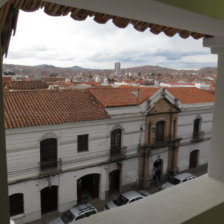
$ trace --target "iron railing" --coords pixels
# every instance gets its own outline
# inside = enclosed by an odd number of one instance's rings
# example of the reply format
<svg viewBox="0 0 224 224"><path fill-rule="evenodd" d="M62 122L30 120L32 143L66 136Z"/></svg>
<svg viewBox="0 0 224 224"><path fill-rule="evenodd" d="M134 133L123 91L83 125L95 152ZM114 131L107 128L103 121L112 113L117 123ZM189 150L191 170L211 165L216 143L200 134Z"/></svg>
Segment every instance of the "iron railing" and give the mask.
<svg viewBox="0 0 224 224"><path fill-rule="evenodd" d="M39 169L40 169L39 171L40 175L48 175L55 174L61 171L62 165L62 160L60 159L55 161L39 162Z"/></svg>
<svg viewBox="0 0 224 224"><path fill-rule="evenodd" d="M126 158L127 154L127 147L125 146L118 148L111 148L110 151L110 160L113 161L122 160Z"/></svg>
<svg viewBox="0 0 224 224"><path fill-rule="evenodd" d="M172 140L171 136L165 136L162 138L153 138L151 144L150 142L151 146L158 147L162 147L168 145L171 141Z"/></svg>
<svg viewBox="0 0 224 224"><path fill-rule="evenodd" d="M201 132L194 132L192 137L192 141L197 142L198 141L202 141L204 137L204 131L199 131Z"/></svg>

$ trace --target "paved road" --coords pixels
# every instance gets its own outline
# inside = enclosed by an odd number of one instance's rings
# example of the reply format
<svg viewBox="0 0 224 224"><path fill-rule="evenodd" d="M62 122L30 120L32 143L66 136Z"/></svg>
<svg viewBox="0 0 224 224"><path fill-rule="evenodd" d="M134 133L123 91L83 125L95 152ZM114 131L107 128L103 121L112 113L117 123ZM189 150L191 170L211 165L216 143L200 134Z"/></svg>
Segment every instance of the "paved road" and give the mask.
<svg viewBox="0 0 224 224"><path fill-rule="evenodd" d="M60 213L56 211L56 212L49 213L45 215L42 216L42 219L38 220L34 222L26 223L29 224L48 224L49 221L55 218L60 216ZM203 165L203 166L198 167L194 169L184 171L187 172L189 172L195 175L196 176L200 176L206 173L207 173L207 165ZM98 210L98 211L102 211L106 202L105 200L93 199L95 200L90 201L90 203L94 205ZM151 194L153 194L159 191L160 189L160 188L155 182L151 182L151 186L150 187L147 191ZM165 181L166 180L162 181L161 181L160 185L162 185Z"/></svg>

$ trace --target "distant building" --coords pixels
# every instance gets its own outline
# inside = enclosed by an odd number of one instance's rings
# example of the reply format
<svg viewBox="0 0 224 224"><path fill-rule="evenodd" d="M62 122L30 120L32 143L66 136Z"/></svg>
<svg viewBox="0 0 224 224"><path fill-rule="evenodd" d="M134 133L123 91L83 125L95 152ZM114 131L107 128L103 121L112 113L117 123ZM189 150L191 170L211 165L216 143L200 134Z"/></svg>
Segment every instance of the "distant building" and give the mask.
<svg viewBox="0 0 224 224"><path fill-rule="evenodd" d="M97 74L95 78L95 82L100 82L100 78L98 74Z"/></svg>
<svg viewBox="0 0 224 224"><path fill-rule="evenodd" d="M210 89L210 85L209 84L199 83L195 83L195 87L200 89L209 90Z"/></svg>
<svg viewBox="0 0 224 224"><path fill-rule="evenodd" d="M115 69L114 74L116 75L120 75L121 73L121 69L120 62L115 62Z"/></svg>
<svg viewBox="0 0 224 224"><path fill-rule="evenodd" d="M104 83L103 81L102 86L108 86L109 85L108 80L108 78L104 78Z"/></svg>
<svg viewBox="0 0 224 224"><path fill-rule="evenodd" d="M160 83L160 86L163 87L195 87L195 83Z"/></svg>
<svg viewBox="0 0 224 224"><path fill-rule="evenodd" d="M160 86L163 87L195 87L201 89L208 90L210 89L210 85L209 84L199 83L160 83Z"/></svg>

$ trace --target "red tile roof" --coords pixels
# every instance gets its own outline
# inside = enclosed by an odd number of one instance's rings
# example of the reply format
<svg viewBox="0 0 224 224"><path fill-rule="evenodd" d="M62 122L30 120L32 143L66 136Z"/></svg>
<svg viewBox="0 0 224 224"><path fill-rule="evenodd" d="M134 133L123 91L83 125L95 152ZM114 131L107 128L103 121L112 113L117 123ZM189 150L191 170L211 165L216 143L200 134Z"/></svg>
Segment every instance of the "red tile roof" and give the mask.
<svg viewBox="0 0 224 224"><path fill-rule="evenodd" d="M89 90L92 95L105 107L114 107L129 106L133 106L137 105L137 93L139 88L139 103L143 102L160 89L158 88L154 88L140 87L142 88L134 87L124 87L120 88L106 87L105 88L101 87L102 88L90 88Z"/></svg>
<svg viewBox="0 0 224 224"><path fill-rule="evenodd" d="M94 98L87 90L38 90L34 91L28 91L6 92L4 93L5 115L5 128L18 128L32 126L48 125L65 123L70 122L74 122L92 120L99 120L109 118L109 116L105 110Z"/></svg>
<svg viewBox="0 0 224 224"><path fill-rule="evenodd" d="M89 82L83 82L83 84L95 86L101 86L101 82L87 81Z"/></svg>
<svg viewBox="0 0 224 224"><path fill-rule="evenodd" d="M34 80L30 81L11 81L11 82L8 87L10 88L8 89L19 90L24 90L41 89L47 89L48 87L47 83L45 81L37 80Z"/></svg>
<svg viewBox="0 0 224 224"><path fill-rule="evenodd" d="M125 87L114 88L110 87L104 88L93 88L89 89L90 93L105 107L113 107L132 106L137 105L137 93L139 88L139 104L143 103L143 102L149 98L159 90L159 88L151 87L139 87L123 86ZM166 89L183 104L190 104L199 103L214 102L214 94L209 91L203 90L193 87L181 87L169 88L167 87Z"/></svg>
<svg viewBox="0 0 224 224"><path fill-rule="evenodd" d="M199 103L214 102L214 93L210 91L200 89L193 87L173 87L169 88L165 88L173 95L183 104L194 104Z"/></svg>
<svg viewBox="0 0 224 224"><path fill-rule="evenodd" d="M5 128L16 128L32 126L48 125L91 120L100 120L110 118L110 117L105 110L106 107L112 107L133 106L137 105L137 100L138 88L139 90L139 105L149 98L159 90L159 88L145 87L128 87L124 88L102 87L96 87L86 90L44 90L26 91L6 92L4 93L5 115ZM214 102L214 92L188 87L177 87L175 88L166 88L174 97L178 98L182 104L192 104L199 103Z"/></svg>

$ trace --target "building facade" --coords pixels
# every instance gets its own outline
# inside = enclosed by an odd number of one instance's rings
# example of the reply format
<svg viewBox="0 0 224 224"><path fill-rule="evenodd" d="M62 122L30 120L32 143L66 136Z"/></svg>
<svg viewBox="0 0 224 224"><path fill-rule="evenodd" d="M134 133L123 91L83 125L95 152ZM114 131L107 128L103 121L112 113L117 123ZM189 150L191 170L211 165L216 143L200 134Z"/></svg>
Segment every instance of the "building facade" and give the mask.
<svg viewBox="0 0 224 224"><path fill-rule="evenodd" d="M195 91L187 87L184 93L180 90L151 88L123 88L100 87L87 90L47 90L12 92L5 93L5 116L8 169L10 212L13 219L19 223L23 223L39 219L45 213L56 210L64 211L77 203L88 201L94 198L104 199L109 195L117 192L121 192L138 187L148 187L154 174L155 167L161 166L161 176L201 165L207 163L208 142L210 138L210 133L212 118L213 99L211 93L200 90ZM204 96L188 103L189 94ZM206 98L206 102L202 101Z"/></svg>

